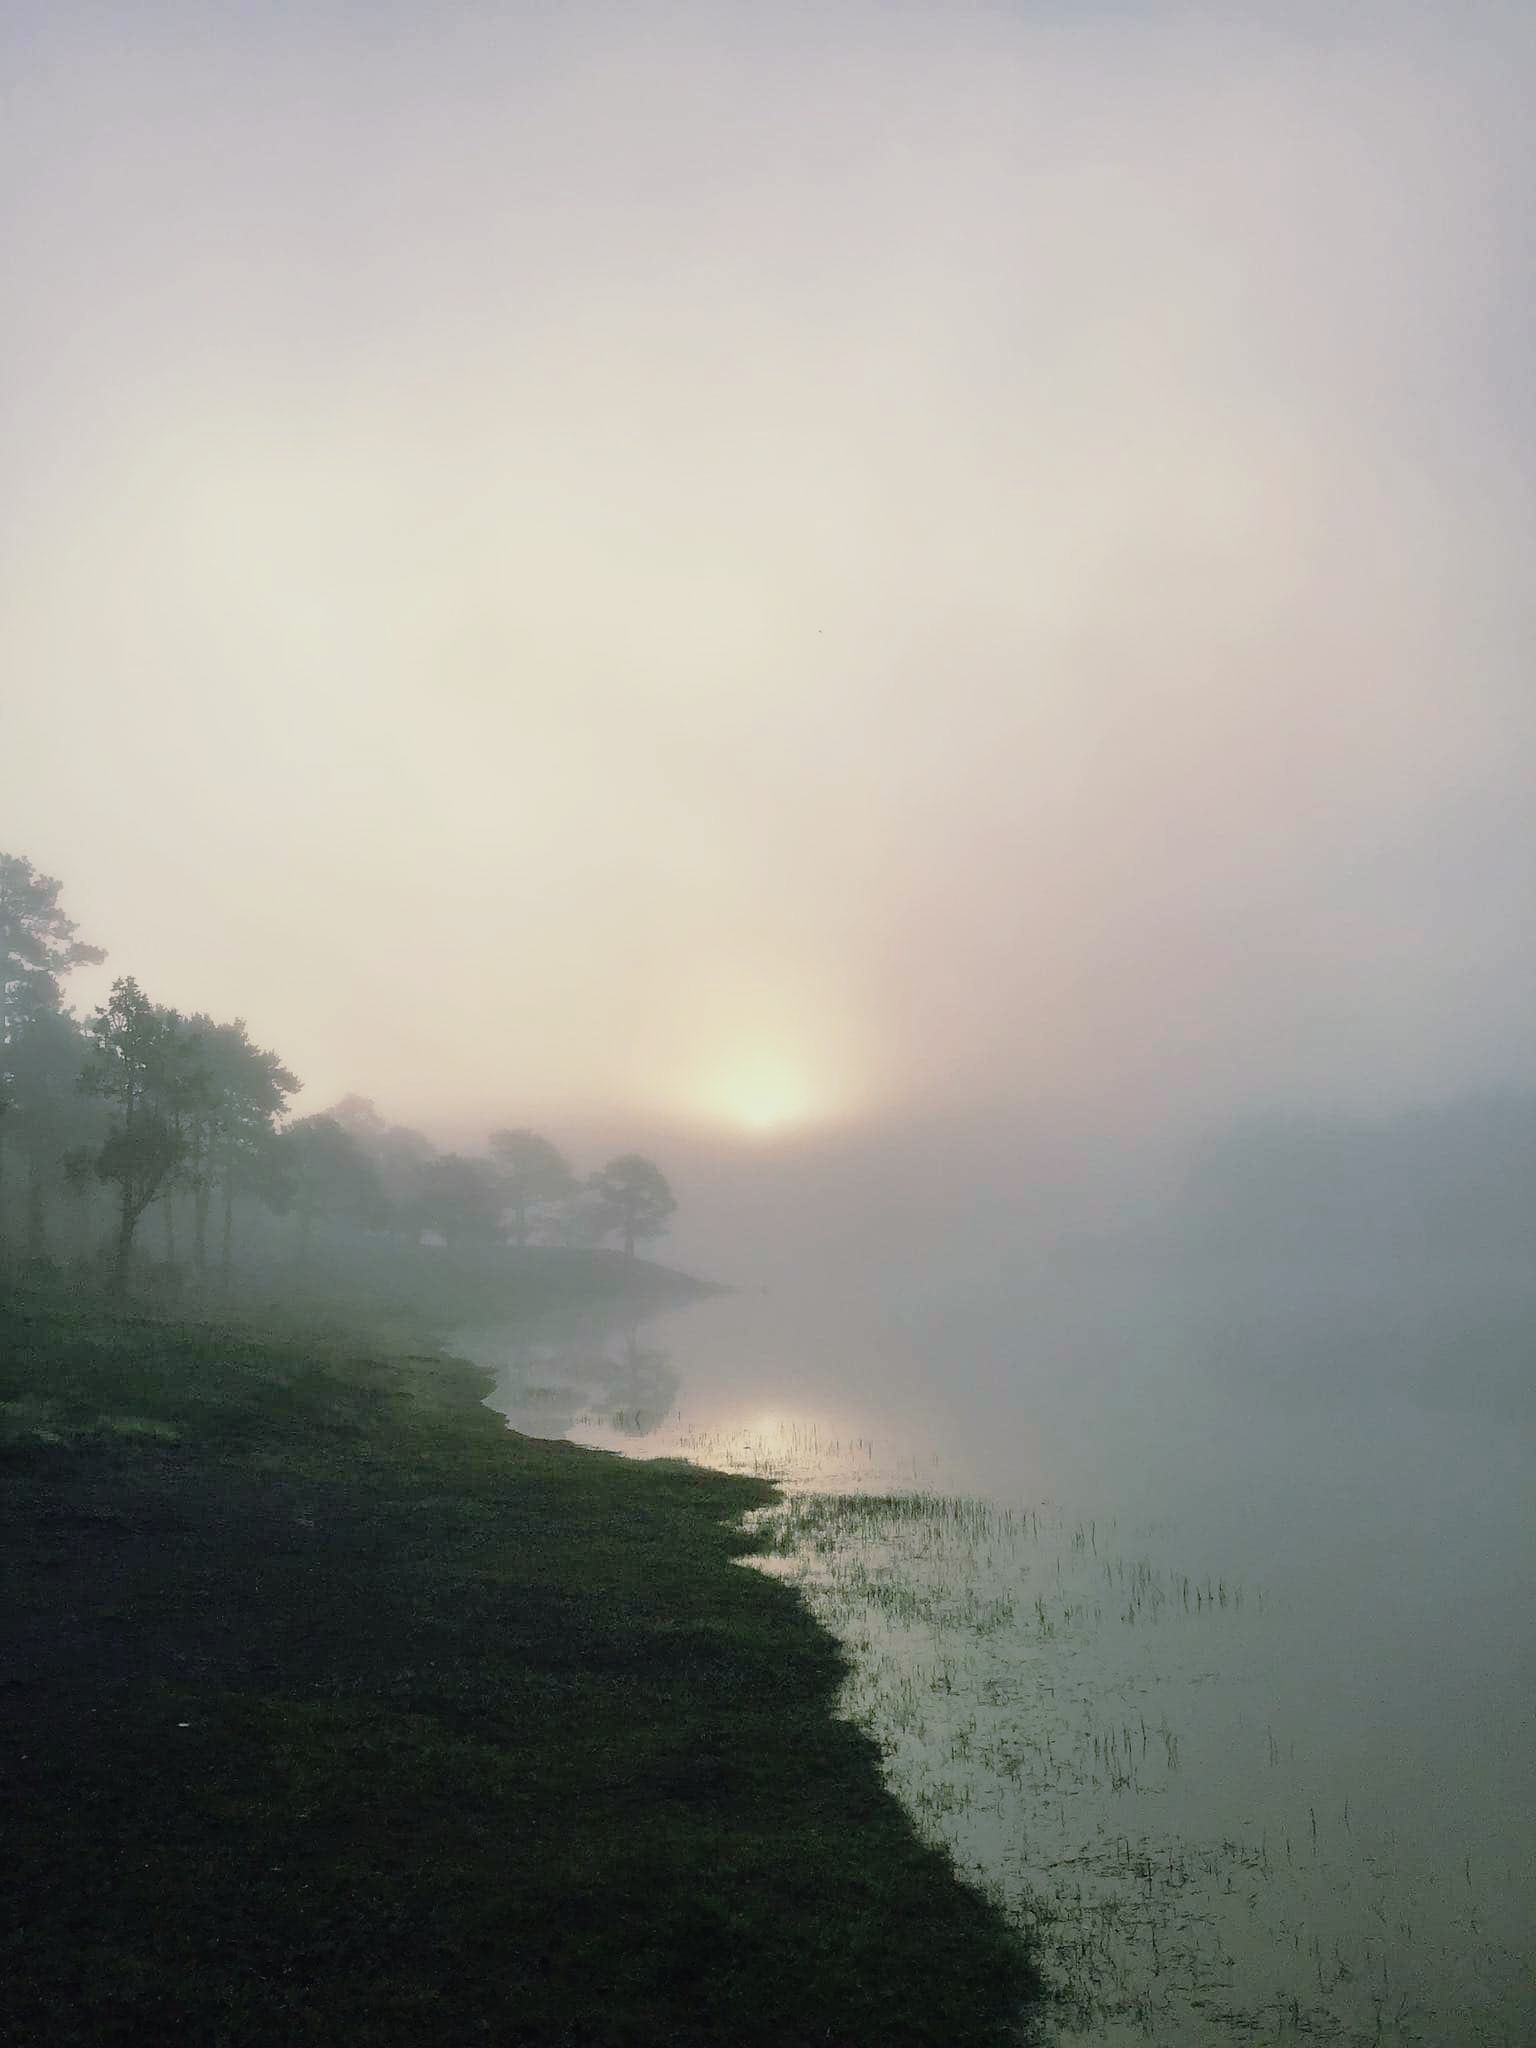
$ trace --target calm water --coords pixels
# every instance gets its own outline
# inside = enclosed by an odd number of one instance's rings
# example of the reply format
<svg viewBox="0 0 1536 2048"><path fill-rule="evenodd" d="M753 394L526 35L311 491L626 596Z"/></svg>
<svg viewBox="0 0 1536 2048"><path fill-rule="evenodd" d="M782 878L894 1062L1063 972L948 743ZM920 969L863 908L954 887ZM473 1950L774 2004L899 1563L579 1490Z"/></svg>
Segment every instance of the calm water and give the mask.
<svg viewBox="0 0 1536 2048"><path fill-rule="evenodd" d="M1185 2044L1281 2039L1528 2047L1536 2038L1536 1653L1530 1356L1508 1334L1536 1324L1486 1312L1487 1289L1440 1282L1298 1290L1268 1276L1214 1289L1154 1278L1145 1268L924 1291L912 1281L856 1302L731 1296L638 1329L514 1347L493 1331L460 1337L461 1348L501 1369L495 1403L521 1430L782 1476L787 1502L767 1512L776 1552L759 1567L791 1575L855 1658L843 1706L882 1742L889 1782L923 1826L1034 1929L1060 1998L1048 2040Z"/></svg>

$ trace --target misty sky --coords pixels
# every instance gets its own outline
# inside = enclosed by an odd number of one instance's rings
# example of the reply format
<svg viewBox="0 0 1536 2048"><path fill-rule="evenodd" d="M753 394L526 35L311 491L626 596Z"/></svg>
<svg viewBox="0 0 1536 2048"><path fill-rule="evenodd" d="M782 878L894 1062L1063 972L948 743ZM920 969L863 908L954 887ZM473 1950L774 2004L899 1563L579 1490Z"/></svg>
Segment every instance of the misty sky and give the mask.
<svg viewBox="0 0 1536 2048"><path fill-rule="evenodd" d="M308 1111L353 1088L443 1138L509 1122L698 1120L723 1127L1106 1100L1132 1113L1292 1099L1366 1105L1536 1078L1536 746L1532 550L1536 15L1520 6L874 6L100 5L10 0L0 130L0 846L61 877L80 928L158 1000L243 1017L305 1077Z"/></svg>

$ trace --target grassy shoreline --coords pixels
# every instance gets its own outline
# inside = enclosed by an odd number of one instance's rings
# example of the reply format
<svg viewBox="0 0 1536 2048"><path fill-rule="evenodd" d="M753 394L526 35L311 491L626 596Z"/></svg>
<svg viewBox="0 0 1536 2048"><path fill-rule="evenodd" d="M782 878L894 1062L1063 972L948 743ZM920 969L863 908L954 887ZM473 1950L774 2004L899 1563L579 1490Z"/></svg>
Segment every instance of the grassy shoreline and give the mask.
<svg viewBox="0 0 1536 2048"><path fill-rule="evenodd" d="M762 1482L513 1436L481 1402L489 1375L458 1360L385 1352L372 1341L179 1323L12 1295L0 1301L0 1483L8 1531L0 1715L14 1769L0 1897L0 2037L20 2047L167 2041L227 2044L620 2043L633 2046L1003 2043L1035 1982L1018 1938L918 1835L881 1783L874 1744L830 1712L844 1668L839 1649L782 1583L732 1565L752 1545L731 1520L773 1494Z"/></svg>

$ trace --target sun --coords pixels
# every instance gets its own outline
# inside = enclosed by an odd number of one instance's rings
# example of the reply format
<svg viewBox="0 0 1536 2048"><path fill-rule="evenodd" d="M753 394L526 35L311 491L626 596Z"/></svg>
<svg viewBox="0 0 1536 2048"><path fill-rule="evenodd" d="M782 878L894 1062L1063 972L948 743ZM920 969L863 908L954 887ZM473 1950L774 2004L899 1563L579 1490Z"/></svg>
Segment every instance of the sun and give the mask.
<svg viewBox="0 0 1536 2048"><path fill-rule="evenodd" d="M712 1120L751 1134L765 1136L781 1134L820 1121L828 1107L807 1071L788 1058L759 1052L727 1061L711 1074L702 1091L702 1106Z"/></svg>
<svg viewBox="0 0 1536 2048"><path fill-rule="evenodd" d="M789 965L770 960L714 960L698 968L695 980L679 992L674 1040L651 1085L667 1109L696 1127L764 1144L821 1135L865 1113L878 1092L880 1064L866 1031L836 989Z"/></svg>

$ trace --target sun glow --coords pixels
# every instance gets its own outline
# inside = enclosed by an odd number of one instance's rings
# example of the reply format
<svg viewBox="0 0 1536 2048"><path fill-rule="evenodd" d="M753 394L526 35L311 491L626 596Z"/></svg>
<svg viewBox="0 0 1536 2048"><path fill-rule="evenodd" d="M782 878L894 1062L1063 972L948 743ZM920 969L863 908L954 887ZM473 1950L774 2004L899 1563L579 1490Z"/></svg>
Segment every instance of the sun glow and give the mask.
<svg viewBox="0 0 1536 2048"><path fill-rule="evenodd" d="M879 1091L876 1062L865 1027L848 995L811 963L767 957L752 959L718 954L700 965L694 978L677 992L673 1043L656 1067L654 1090L668 1108L705 1127L763 1143L821 1131L864 1112Z"/></svg>
<svg viewBox="0 0 1536 2048"><path fill-rule="evenodd" d="M831 1107L809 1076L791 1060L771 1055L756 1055L729 1062L712 1075L702 1093L700 1106L711 1119L751 1133L767 1136L806 1126L822 1119Z"/></svg>

